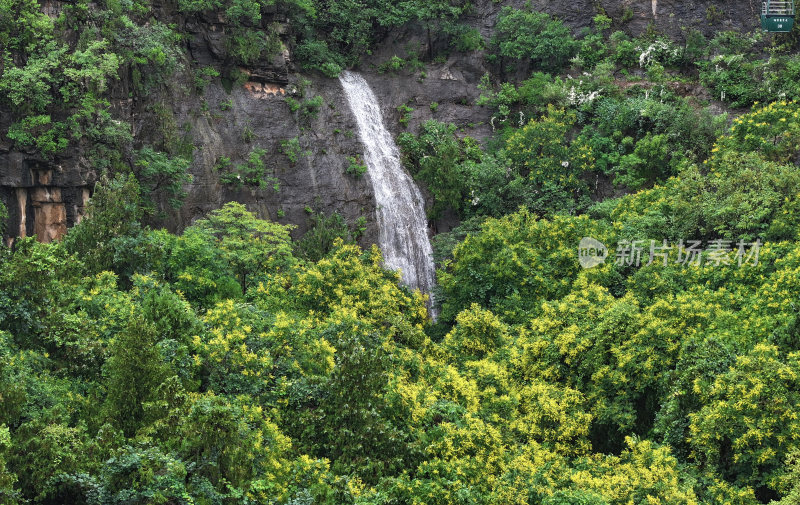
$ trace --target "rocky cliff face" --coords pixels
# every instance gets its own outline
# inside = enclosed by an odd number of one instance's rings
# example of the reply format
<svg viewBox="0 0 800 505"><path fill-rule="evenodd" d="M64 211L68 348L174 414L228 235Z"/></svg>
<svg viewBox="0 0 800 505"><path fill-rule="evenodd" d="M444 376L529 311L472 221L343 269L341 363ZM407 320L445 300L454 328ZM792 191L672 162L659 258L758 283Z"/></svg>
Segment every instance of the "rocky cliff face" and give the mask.
<svg viewBox="0 0 800 505"><path fill-rule="evenodd" d="M308 210L340 213L351 223L363 215L369 223L361 245L376 242L375 207L368 180L345 173L349 157L362 156L363 148L355 134L356 124L345 101L338 81L318 75L299 74L287 50L246 70L248 81L227 91L219 80L210 82L201 96L194 92L189 71L182 74L164 95L135 100L130 98L128 82L124 79L116 83L111 96L116 116L131 123L136 146L155 142L169 134L194 147L188 196L183 207L175 212L164 205L159 223L176 232L227 201L238 200L263 217L296 226L294 236L300 236L308 228ZM398 106L405 104L413 108L409 130L430 117L459 125L468 134L480 139L491 134L489 111L473 105L478 95L477 82L484 73L494 71L480 54L454 54L447 61L428 65L424 74L379 74L375 66L412 44L425 45L423 30L410 27L390 35L362 65L361 70L382 103L386 123L396 135L400 130ZM5 237L36 235L43 242L58 239L79 220L99 174L86 168L79 149L50 161L14 149L4 135L0 137L0 197L10 212ZM758 3L753 0L735 0L730 2L667 0L578 0L574 2L533 1L536 8L558 16L576 30L589 25L593 16L602 11L614 20L614 27L636 35L650 28L681 40L684 26L708 33L724 29L749 30L757 28ZM189 34L187 68L218 64L226 57L220 35L225 28L217 19L180 19ZM221 183L215 167L222 158L241 163L255 146L266 150L266 168L279 182L279 188L241 188ZM477 0L475 10L468 22L490 37L503 2ZM306 97L321 96L324 102L315 117L292 112L285 97L296 97L302 85ZM293 162L282 144L297 138ZM0 110L0 131L6 131L11 120ZM444 219L435 224L441 231L454 224ZM58 13L58 2L49 2L45 8ZM430 102L440 104L432 113ZM524 0L513 0L521 7Z"/></svg>
<svg viewBox="0 0 800 505"><path fill-rule="evenodd" d="M742 30L746 31L756 29L759 23L760 0L736 0L723 2L711 0L580 0L573 2L550 2L543 0L534 0L533 4L536 8L554 14L575 28L589 26L594 13L603 12L615 21L615 27L637 36L645 31L652 24L653 29L677 39L681 39L684 27L697 29L707 35L724 30ZM501 7L488 1L486 5L494 13Z"/></svg>
<svg viewBox="0 0 800 505"><path fill-rule="evenodd" d="M361 215L370 216L375 213L367 179L347 175L348 158L361 156L363 151L355 133L355 124L336 80L318 78L304 89L306 98L320 96L324 102L315 118L292 111L284 98L297 94L295 84L266 81L260 77L251 75L251 79L228 93L219 83L213 83L206 88L203 99L176 96L172 99L175 122L181 126L186 141L194 145L193 181L187 188L189 194L182 208L167 215L163 222L169 229L179 230L196 219L232 200L243 202L253 211L272 220L296 225L295 236L300 236L306 229L309 216L308 210L327 212L338 211L351 224ZM234 163L246 160L252 148L266 149L266 172L278 180L277 190L273 187L260 188L222 184L215 166L224 156ZM144 137L152 119L147 114L134 119L134 128ZM295 147L284 147L294 139L298 140ZM364 239L372 241L373 230ZM301 77L292 75L293 81Z"/></svg>
<svg viewBox="0 0 800 505"><path fill-rule="evenodd" d="M68 227L78 222L81 218L95 178L94 175L73 169L68 165L49 163L26 154L5 149L0 144L0 197L7 208L9 217L6 229L6 241L10 244L11 237L36 235L41 241L48 242L61 238L66 232Z"/></svg>

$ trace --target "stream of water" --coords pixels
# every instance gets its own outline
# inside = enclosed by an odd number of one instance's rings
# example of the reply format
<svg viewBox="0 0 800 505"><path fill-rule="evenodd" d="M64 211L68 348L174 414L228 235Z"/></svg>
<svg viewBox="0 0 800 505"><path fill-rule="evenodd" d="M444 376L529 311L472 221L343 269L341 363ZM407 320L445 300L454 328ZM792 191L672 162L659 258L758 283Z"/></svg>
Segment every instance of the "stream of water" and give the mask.
<svg viewBox="0 0 800 505"><path fill-rule="evenodd" d="M423 198L419 189L401 164L399 150L390 133L385 127L380 106L376 97L363 77L357 73L346 71L339 77L349 105L357 121L359 137L365 148L365 158L368 176L373 188L377 206L377 219L379 227L379 245L383 253L385 266L391 269L400 269L403 283L412 288L430 294L435 282L435 271L432 249L429 239ZM428 303L430 314L435 319L432 303Z"/></svg>

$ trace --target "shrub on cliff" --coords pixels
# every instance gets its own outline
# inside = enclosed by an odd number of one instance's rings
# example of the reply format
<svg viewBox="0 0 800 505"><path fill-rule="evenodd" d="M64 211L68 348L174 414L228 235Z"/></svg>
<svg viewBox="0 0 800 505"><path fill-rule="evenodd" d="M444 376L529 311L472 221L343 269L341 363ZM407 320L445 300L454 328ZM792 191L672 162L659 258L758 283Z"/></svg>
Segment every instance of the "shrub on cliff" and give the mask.
<svg viewBox="0 0 800 505"><path fill-rule="evenodd" d="M546 13L533 11L528 7L522 10L507 6L501 10L496 27L496 34L493 42L501 56L512 60L525 61L530 61L533 68L546 71L557 72L563 68L575 54L579 46L572 36L568 27L559 20L553 18Z"/></svg>

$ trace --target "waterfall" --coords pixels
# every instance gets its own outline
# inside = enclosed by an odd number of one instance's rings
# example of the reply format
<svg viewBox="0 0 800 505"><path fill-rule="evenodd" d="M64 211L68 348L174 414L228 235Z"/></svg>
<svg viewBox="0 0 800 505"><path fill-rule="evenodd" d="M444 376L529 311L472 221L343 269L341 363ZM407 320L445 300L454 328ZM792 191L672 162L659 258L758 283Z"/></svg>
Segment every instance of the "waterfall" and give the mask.
<svg viewBox="0 0 800 505"><path fill-rule="evenodd" d="M16 188L15 190L18 203L19 215L19 219L18 236L21 238L26 237L27 225L27 218L26 214L28 193L26 188Z"/></svg>
<svg viewBox="0 0 800 505"><path fill-rule="evenodd" d="M427 222L422 195L413 180L402 167L398 148L383 122L380 106L368 83L357 73L346 71L339 77L348 102L357 122L360 140L365 145L365 158L369 178L376 198L379 233L379 242L387 269L400 269L403 283L412 288L430 294L435 282L435 270L432 250L427 231ZM433 304L429 302L429 312L434 320Z"/></svg>

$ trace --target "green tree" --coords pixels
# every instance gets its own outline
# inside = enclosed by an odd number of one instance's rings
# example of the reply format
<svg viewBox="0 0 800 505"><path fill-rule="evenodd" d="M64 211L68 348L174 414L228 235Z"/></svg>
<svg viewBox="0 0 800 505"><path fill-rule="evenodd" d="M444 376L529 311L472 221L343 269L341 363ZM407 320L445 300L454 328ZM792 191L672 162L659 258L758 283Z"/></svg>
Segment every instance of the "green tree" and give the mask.
<svg viewBox="0 0 800 505"><path fill-rule="evenodd" d="M428 57L433 60L435 39L433 34L438 34L443 24L447 21L458 19L459 17L467 12L471 5L470 0L434 0L430 1L418 0L408 0L399 4L407 10L409 18L420 22L424 27L426 31L427 41Z"/></svg>
<svg viewBox="0 0 800 505"><path fill-rule="evenodd" d="M354 239L353 235L344 218L337 211L327 216L318 213L311 216L311 227L296 244L297 255L304 259L312 261L318 261L328 254L334 249L337 239L341 239L345 243L353 243Z"/></svg>
<svg viewBox="0 0 800 505"><path fill-rule="evenodd" d="M47 502L51 500L77 501L81 499L82 492L70 484L70 476L89 470L92 463L89 456L90 442L85 426L70 426L62 416L43 411L38 416L19 427L14 434L14 454L11 461L17 472L19 487L25 497L40 502Z"/></svg>
<svg viewBox="0 0 800 505"><path fill-rule="evenodd" d="M569 61L578 49L578 45L570 33L569 28L559 20L551 18L547 13L532 11L529 3L524 9L516 9L507 5L500 11L496 27L496 34L493 42L498 48L501 56L515 60L524 60L531 61L534 69L557 72Z"/></svg>
<svg viewBox="0 0 800 505"><path fill-rule="evenodd" d="M788 492L791 486L784 463L788 454L800 447L800 420L796 419L800 401L800 354L794 352L783 357L773 345L757 344L750 353L737 357L736 362L727 372L719 376L701 392L703 405L699 412L690 414L690 443L695 458L703 465L735 483L756 488L765 486L782 494Z"/></svg>
<svg viewBox="0 0 800 505"><path fill-rule="evenodd" d="M0 246L0 330L10 331L22 347L42 349L45 344L46 335L58 318L61 306L69 296L69 286L74 280L74 268L81 264L56 244L41 244L33 238L17 239L14 251ZM73 261L78 264L69 265Z"/></svg>
<svg viewBox="0 0 800 505"><path fill-rule="evenodd" d="M247 495L257 502L286 499L291 468L290 441L269 418L264 409L247 401L247 397L231 398L210 393L187 393L178 388L161 389L162 402L158 419L142 431L149 439L160 441L159 446L174 458L179 459L188 475L184 481L191 487L190 494L209 497L212 501L237 500ZM172 472L184 472L178 466Z"/></svg>
<svg viewBox="0 0 800 505"><path fill-rule="evenodd" d="M420 126L418 135L403 132L398 138L398 143L403 151L405 164L415 177L423 181L434 196L435 202L430 214L437 216L448 207L458 212L463 210L468 193L461 166L465 161L479 162L481 158L481 152L474 140L468 137L459 141L454 135L457 126L433 120L428 120Z"/></svg>
<svg viewBox="0 0 800 505"><path fill-rule="evenodd" d="M96 185L83 219L69 231L63 240L63 244L66 250L83 259L87 273L97 273L107 270L115 271L119 274L129 276L141 268L143 259L138 245L143 237L143 233L140 221L143 215L140 197L140 187L135 177L131 175L119 175L112 179L104 178Z"/></svg>
<svg viewBox="0 0 800 505"><path fill-rule="evenodd" d="M190 496L196 499L219 500L224 498L223 494L201 486L194 487L188 482L190 477L187 463L169 454L165 454L156 447L125 445L104 462L95 483L96 487L89 495L89 501L92 505L104 503L119 503L123 502L140 505L151 503L155 500L184 505L191 503Z"/></svg>
<svg viewBox="0 0 800 505"><path fill-rule="evenodd" d="M194 308L203 309L211 307L219 301L231 298L240 298L242 294L241 287L226 261L222 250L218 248L214 239L206 231L190 225L180 237L172 235L165 231L152 232L155 242L160 244L164 252L164 260L161 270L165 279L184 295Z"/></svg>
<svg viewBox="0 0 800 505"><path fill-rule="evenodd" d="M133 316L128 324L111 342L109 358L105 365L105 373L107 377L107 392L106 405L107 417L128 436L132 436L144 421L143 403L154 400L154 394L158 386L171 374L162 357L158 344L161 338L153 324L144 318L140 313Z"/></svg>
<svg viewBox="0 0 800 505"><path fill-rule="evenodd" d="M260 278L270 274L274 274L293 265L295 260L292 254L292 247L289 233L290 227L257 218L241 204L234 202L229 202L220 209L211 212L206 218L196 221L193 227L205 235L210 242L221 251L222 259L237 279L244 294Z"/></svg>
<svg viewBox="0 0 800 505"><path fill-rule="evenodd" d="M387 400L392 391L392 377L394 346L387 342L385 335L352 317L337 317L323 323L321 334L335 349L335 364L329 376L320 383L310 382L306 386L317 385L304 398L296 397L299 414L294 420L291 432L305 452L331 460L335 472L344 474L354 472L367 482L376 483L380 477L397 474L410 464L412 446L406 418L393 409L394 405Z"/></svg>
<svg viewBox="0 0 800 505"><path fill-rule="evenodd" d="M5 455L11 446L11 440L8 427L4 424L0 424L0 500L9 505L16 505L19 501L19 493L14 489L17 478L15 474L9 471L6 467Z"/></svg>
<svg viewBox="0 0 800 505"><path fill-rule="evenodd" d="M540 220L526 209L499 219L488 219L481 226L481 232L469 236L453 250L453 258L439 278L444 298L441 319L449 320L474 303L491 311L505 321L518 322L528 314L537 312L542 301L563 297L569 290L580 269L576 256L576 247L582 237L594 237L603 242L606 234L603 224L591 221L587 216L576 217L554 216L552 220Z"/></svg>
<svg viewBox="0 0 800 505"><path fill-rule="evenodd" d="M709 322L696 312L703 304L700 297L677 301L668 297L654 301L645 308L641 308L630 292L616 300L606 289L579 278L570 294L556 301L543 303L541 315L530 321L530 331L517 339L521 348L516 366L527 380L542 379L576 389L586 395L589 413L593 414L592 441L595 448L604 451L621 449L626 434L634 433L644 437L650 430L660 403L668 388L668 373L676 363L682 334L690 334Z"/></svg>
<svg viewBox="0 0 800 505"><path fill-rule="evenodd" d="M192 181L192 176L187 173L191 161L180 156L171 158L165 153L157 152L148 146L138 152L135 163L135 169L144 198L151 199L157 199L161 194L165 195L170 206L175 209L180 208L187 193L183 186Z"/></svg>

